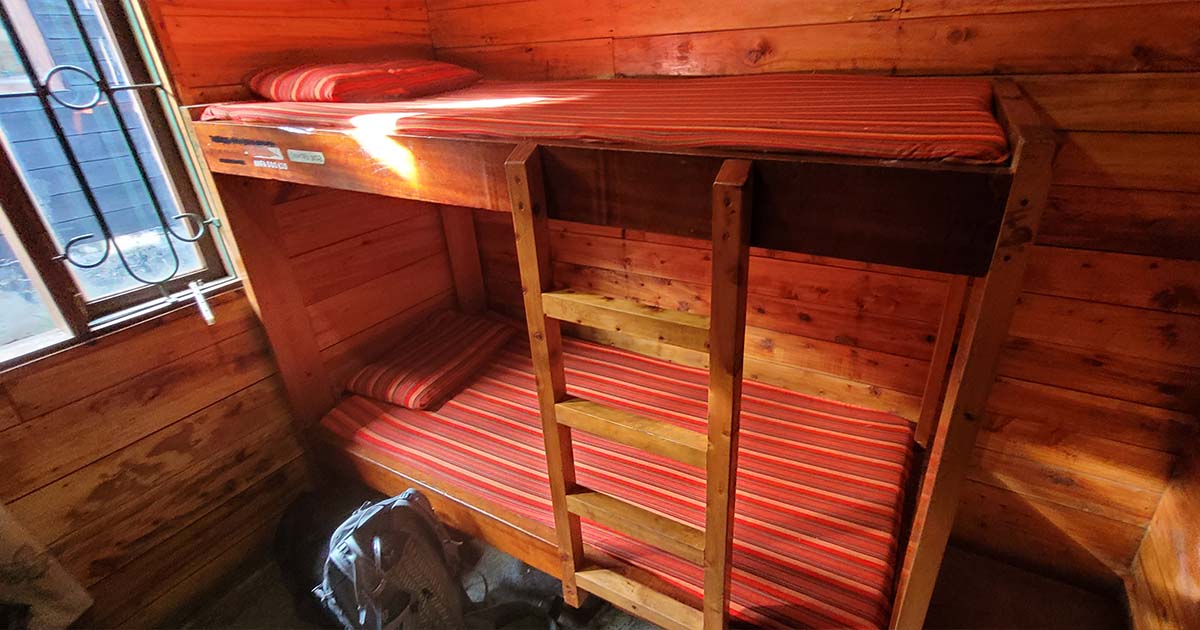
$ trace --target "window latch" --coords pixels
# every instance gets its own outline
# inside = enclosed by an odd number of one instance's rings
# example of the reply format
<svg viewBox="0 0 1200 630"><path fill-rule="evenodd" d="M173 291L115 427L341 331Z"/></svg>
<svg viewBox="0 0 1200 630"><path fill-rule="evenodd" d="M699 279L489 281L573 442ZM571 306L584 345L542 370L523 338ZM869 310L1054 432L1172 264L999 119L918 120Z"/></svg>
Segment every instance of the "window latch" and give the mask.
<svg viewBox="0 0 1200 630"><path fill-rule="evenodd" d="M199 311L208 326L213 326L215 323L215 316L210 305L201 290L200 285L200 281L195 280L188 283L188 287Z"/></svg>

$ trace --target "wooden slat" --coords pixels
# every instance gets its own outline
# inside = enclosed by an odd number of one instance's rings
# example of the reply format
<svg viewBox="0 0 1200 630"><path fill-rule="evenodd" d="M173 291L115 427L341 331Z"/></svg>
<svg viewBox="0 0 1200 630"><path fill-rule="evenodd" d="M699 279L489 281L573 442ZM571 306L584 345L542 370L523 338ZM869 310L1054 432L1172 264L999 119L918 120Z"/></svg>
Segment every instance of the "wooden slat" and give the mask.
<svg viewBox="0 0 1200 630"><path fill-rule="evenodd" d="M1017 78L1022 87L1047 115L1056 129L1078 131L1179 132L1200 132L1200 75L1193 73L1155 73L1098 75L1090 74L1029 76Z"/></svg>
<svg viewBox="0 0 1200 630"><path fill-rule="evenodd" d="M744 350L752 203L751 161L726 160L712 185L712 288L709 336L708 439L706 477L703 626L712 630L728 627L733 540Z"/></svg>
<svg viewBox="0 0 1200 630"><path fill-rule="evenodd" d="M970 301L959 348L929 458L931 463L925 472L900 577L891 626L903 630L915 630L922 627L945 546L948 541L978 431L1026 269L1029 249L1036 235L1049 187L1055 146L1053 135L1041 125L1038 116L1014 84L997 84L997 95L1002 114L1019 136L1014 162L1015 174L1009 194L1002 231L998 237L988 275L976 283L977 298Z"/></svg>
<svg viewBox="0 0 1200 630"><path fill-rule="evenodd" d="M921 163L742 153L757 163L754 245L935 272L977 275L986 270L986 249L994 239L1003 209L1003 190L1011 176L1005 167ZM305 131L260 125L201 122L192 124L212 172L347 189L483 209L511 210L498 185L498 165L511 150L513 143L474 139L441 139L391 135L393 127ZM652 150L615 150L567 143L543 145L547 200L553 218L708 239L711 228L706 211L708 191L700 182L711 181L727 157L738 157L738 152L705 150L673 155ZM262 153L284 148L320 151L327 157L321 165L265 160L277 168L263 167Z"/></svg>
<svg viewBox="0 0 1200 630"><path fill-rule="evenodd" d="M580 586L628 612L670 630L695 630L702 627L703 623L701 612L611 570L605 569L589 569L576 573Z"/></svg>
<svg viewBox="0 0 1200 630"><path fill-rule="evenodd" d="M1200 69L1191 37L1200 18L1200 9L1193 3L1179 3L1145 7L1076 8L1071 10L970 16L942 16L914 19L789 26L615 39L616 72L629 75L664 74L695 75L795 71L872 71L918 74L1186 71ZM1154 41L1153 49L1146 48L1145 41Z"/></svg>
<svg viewBox="0 0 1200 630"><path fill-rule="evenodd" d="M1200 261L1186 260L1040 246L1034 249L1025 281L1025 291L1035 293L1148 309L1200 315Z"/></svg>
<svg viewBox="0 0 1200 630"><path fill-rule="evenodd" d="M254 314L244 293L239 291L210 298L216 324L208 327L191 305L150 321L100 337L90 344L74 347L40 359L33 363L7 372L1 377L17 411L24 418L31 419L136 377L140 374L257 327ZM64 389L63 384L68 378L72 386Z"/></svg>
<svg viewBox="0 0 1200 630"><path fill-rule="evenodd" d="M277 376L252 385L179 421L7 505L9 511L46 544L112 513L195 464L228 449L230 445L244 443L256 432L267 427L285 431L290 421L281 384Z"/></svg>
<svg viewBox="0 0 1200 630"><path fill-rule="evenodd" d="M940 405L949 372L951 352L956 342L957 332L967 293L968 283L966 278L955 278L948 283L944 309L937 333L936 343L927 373L922 397L920 414L914 436L915 443L925 446L934 428L934 423L940 410Z"/></svg>
<svg viewBox="0 0 1200 630"><path fill-rule="evenodd" d="M613 44L610 38L505 45L437 49L438 59L473 68L490 78L510 80L548 80L611 77L614 73L612 48Z"/></svg>
<svg viewBox="0 0 1200 630"><path fill-rule="evenodd" d="M995 556L1035 567L1043 574L1099 589L1110 590L1120 585L1120 576L1129 565L1145 532L1145 526L1137 526L967 479L961 494L960 514L954 525L954 540L966 544L969 548L984 549Z"/></svg>
<svg viewBox="0 0 1200 630"><path fill-rule="evenodd" d="M527 143L519 146L504 163L511 200L515 237L520 264L525 311L543 431L559 555L562 566L561 578L565 602L578 606L580 599L574 574L582 564L583 550L579 518L569 511L565 495L576 487L573 447L570 428L557 422L555 405L567 399L559 322L547 316L543 309L543 293L552 287L548 232L548 210L545 199L541 156L537 145Z"/></svg>
<svg viewBox="0 0 1200 630"><path fill-rule="evenodd" d="M378 230L412 218L428 210L429 205L423 202L335 189L296 186L296 192L308 193L292 197L275 205L274 210L285 252L292 258L329 245Z"/></svg>
<svg viewBox="0 0 1200 630"><path fill-rule="evenodd" d="M645 305L633 301L596 294L582 293L567 290L544 293L542 297L546 315L555 319L595 328L645 337L667 344L702 351L708 350L709 318L697 315Z"/></svg>
<svg viewBox="0 0 1200 630"><path fill-rule="evenodd" d="M280 187L244 178L217 176L215 180L221 200L220 218L233 237L227 245L254 309L263 325L286 388L295 419L303 426L315 422L335 405L336 398L333 386L321 360L311 322L304 310L303 296L278 236L280 231L271 207Z"/></svg>
<svg viewBox="0 0 1200 630"><path fill-rule="evenodd" d="M1083 300L1025 293L1014 316L1010 333L1021 338L1148 360L1165 364L1200 368L1200 316L1110 305ZM1183 284L1184 294L1190 289Z"/></svg>
<svg viewBox="0 0 1200 630"><path fill-rule="evenodd" d="M706 443L704 434L683 428L667 422L656 420L579 398L570 398L555 405L558 422L597 436L698 467L705 466Z"/></svg>
<svg viewBox="0 0 1200 630"><path fill-rule="evenodd" d="M1121 190L1102 187L1053 186L1043 228L1038 235L1041 244L1194 260L1200 259L1200 194L1145 190Z"/></svg>
<svg viewBox="0 0 1200 630"><path fill-rule="evenodd" d="M1148 134L1126 133L1073 132L1065 134L1055 162L1054 184L1061 185L1200 193L1200 179L1196 178L1190 165L1200 162L1200 141L1196 134Z"/></svg>
<svg viewBox="0 0 1200 630"><path fill-rule="evenodd" d="M697 564L703 561L705 535L701 529L659 515L609 495L580 488L567 495L567 506L572 513L666 551Z"/></svg>
<svg viewBox="0 0 1200 630"><path fill-rule="evenodd" d="M444 237L453 277L459 308L462 312L474 314L482 311L486 304L486 296L472 210L468 208L449 206L441 206L440 210Z"/></svg>
<svg viewBox="0 0 1200 630"><path fill-rule="evenodd" d="M426 23L422 20L411 20L329 16L311 19L282 17L266 20L213 12L207 15L188 15L178 14L161 16L156 26L159 37L167 42L167 58L177 85L181 87L181 99L185 104L196 103L193 89L205 86L238 84L248 74L263 67L311 62L345 61L377 58L381 56L429 58L432 52ZM264 23L273 23L273 37L265 38L260 36ZM313 46L313 41L320 41L322 46Z"/></svg>
<svg viewBox="0 0 1200 630"><path fill-rule="evenodd" d="M408 219L307 252L291 259L292 271L304 305L309 306L447 250L437 209L430 204L410 215Z"/></svg>
<svg viewBox="0 0 1200 630"><path fill-rule="evenodd" d="M0 434L0 450L4 453L6 474L0 477L0 495L7 503L151 434L272 374L275 370L267 354L267 347L260 331L251 330L150 370L134 378L25 422Z"/></svg>
<svg viewBox="0 0 1200 630"><path fill-rule="evenodd" d="M74 530L51 546L59 560L85 585L90 586L115 570L129 563L175 533L282 467L300 455L301 449L289 432L270 427L256 433L255 437L242 444L232 445L219 455L196 463L187 474L180 475L142 495L134 502Z"/></svg>
<svg viewBox="0 0 1200 630"><path fill-rule="evenodd" d="M254 551L238 549L240 540L260 527L266 527L272 535L279 515L306 485L306 470L303 459L297 458L173 535L92 586L89 590L96 602L89 614L96 625L103 627L128 627L127 620L135 617L157 623L162 619L154 619L155 613L172 611L159 611L157 605L146 611L147 606L176 589L185 600L198 597L204 589L189 578L228 553L236 559L253 557ZM260 537L261 551L265 551L268 537Z"/></svg>
<svg viewBox="0 0 1200 630"><path fill-rule="evenodd" d="M446 293L453 294L453 281L448 260L444 253L440 253L311 305L306 309L312 323L313 333L317 346L324 350L419 304ZM380 299L387 295L392 299Z"/></svg>

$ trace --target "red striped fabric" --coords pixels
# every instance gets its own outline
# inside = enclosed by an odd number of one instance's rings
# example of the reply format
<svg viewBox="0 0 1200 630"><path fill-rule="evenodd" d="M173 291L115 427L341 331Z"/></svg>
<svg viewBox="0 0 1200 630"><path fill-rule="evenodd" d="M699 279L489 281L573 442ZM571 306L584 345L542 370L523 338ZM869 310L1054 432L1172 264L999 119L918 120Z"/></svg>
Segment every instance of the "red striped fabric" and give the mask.
<svg viewBox="0 0 1200 630"><path fill-rule="evenodd" d="M986 80L833 75L772 74L705 78L604 79L548 82L487 82L440 96L398 103L243 103L212 105L203 112L202 119L317 127L348 127L367 133L541 140L561 140L675 148L718 148L828 154L894 159L937 160L998 163L1009 157L1006 137L992 112L992 89Z"/></svg>
<svg viewBox="0 0 1200 630"><path fill-rule="evenodd" d="M452 311L440 311L417 325L403 338L407 340L384 358L362 368L348 383L347 389L352 392L412 409L426 409L449 398L486 365L492 361L494 356L517 332L514 328L502 322Z"/></svg>
<svg viewBox="0 0 1200 630"><path fill-rule="evenodd" d="M391 101L426 96L463 88L476 83L481 78L478 72L449 63L418 59L401 59L366 63L314 64L266 69L258 72L247 79L246 84L255 94L272 101L329 102L368 102Z"/></svg>
<svg viewBox="0 0 1200 630"><path fill-rule="evenodd" d="M732 583L732 615L741 622L773 628L876 628L886 626L890 612L904 487L911 463L912 425L899 417L808 397L748 380L744 389ZM482 374L435 413L410 411L361 397L349 397L322 421L338 441L350 441L387 453L423 473L552 526L546 465L528 344L515 338ZM583 342L564 340L568 390L573 394L701 431L705 428L707 372ZM616 496L662 515L703 527L705 490L703 470L578 432L574 434L579 483ZM700 596L703 571L689 562L585 521L584 539L607 552Z"/></svg>

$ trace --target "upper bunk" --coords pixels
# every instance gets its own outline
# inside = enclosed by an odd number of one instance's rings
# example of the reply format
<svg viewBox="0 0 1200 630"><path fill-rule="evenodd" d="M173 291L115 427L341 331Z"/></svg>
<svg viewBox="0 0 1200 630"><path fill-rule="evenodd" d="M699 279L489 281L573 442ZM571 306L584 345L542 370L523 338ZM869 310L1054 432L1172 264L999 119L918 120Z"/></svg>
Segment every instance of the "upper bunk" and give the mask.
<svg viewBox="0 0 1200 630"><path fill-rule="evenodd" d="M735 77L586 80L527 83L487 82L439 96L390 103L232 103L199 108L193 129L212 172L278 180L498 211L511 211L504 162L521 143L538 143L550 218L708 239L711 231L711 185L726 158L753 160L752 246L979 277L988 269L1026 128L1014 121L1012 110L1023 98L1015 84L979 80L783 74Z"/></svg>

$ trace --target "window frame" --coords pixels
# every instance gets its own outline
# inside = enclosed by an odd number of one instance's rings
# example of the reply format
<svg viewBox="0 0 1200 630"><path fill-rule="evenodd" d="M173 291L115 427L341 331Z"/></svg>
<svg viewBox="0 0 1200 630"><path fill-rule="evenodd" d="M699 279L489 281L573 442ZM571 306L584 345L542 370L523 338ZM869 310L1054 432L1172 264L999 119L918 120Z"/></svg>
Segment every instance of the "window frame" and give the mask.
<svg viewBox="0 0 1200 630"><path fill-rule="evenodd" d="M179 304L179 293L188 291L190 282L199 281L216 289L239 286L233 268L217 233L218 223L202 188L203 181L190 166L189 140L172 125L171 111L178 106L170 92L152 36L147 31L141 15L134 14L125 3L87 0L96 10L96 15L105 22L117 52L125 63L131 84L162 86L124 90L140 113L180 210L205 219L205 234L193 243L176 242L176 246L196 246L201 268L178 276L161 285L145 285L88 301L62 254L62 250L30 190L6 140L0 143L0 206L32 269L44 284L60 317L73 337L0 362L1 370L88 340L117 323L122 325L152 317ZM17 34L28 49L29 44L20 22L34 19L22 1L15 0L24 10L10 11ZM38 60L35 46L29 53L37 71ZM177 228L194 232L195 227L176 223ZM13 0L0 0L6 8L14 7ZM44 49L45 42L38 30L38 40Z"/></svg>

